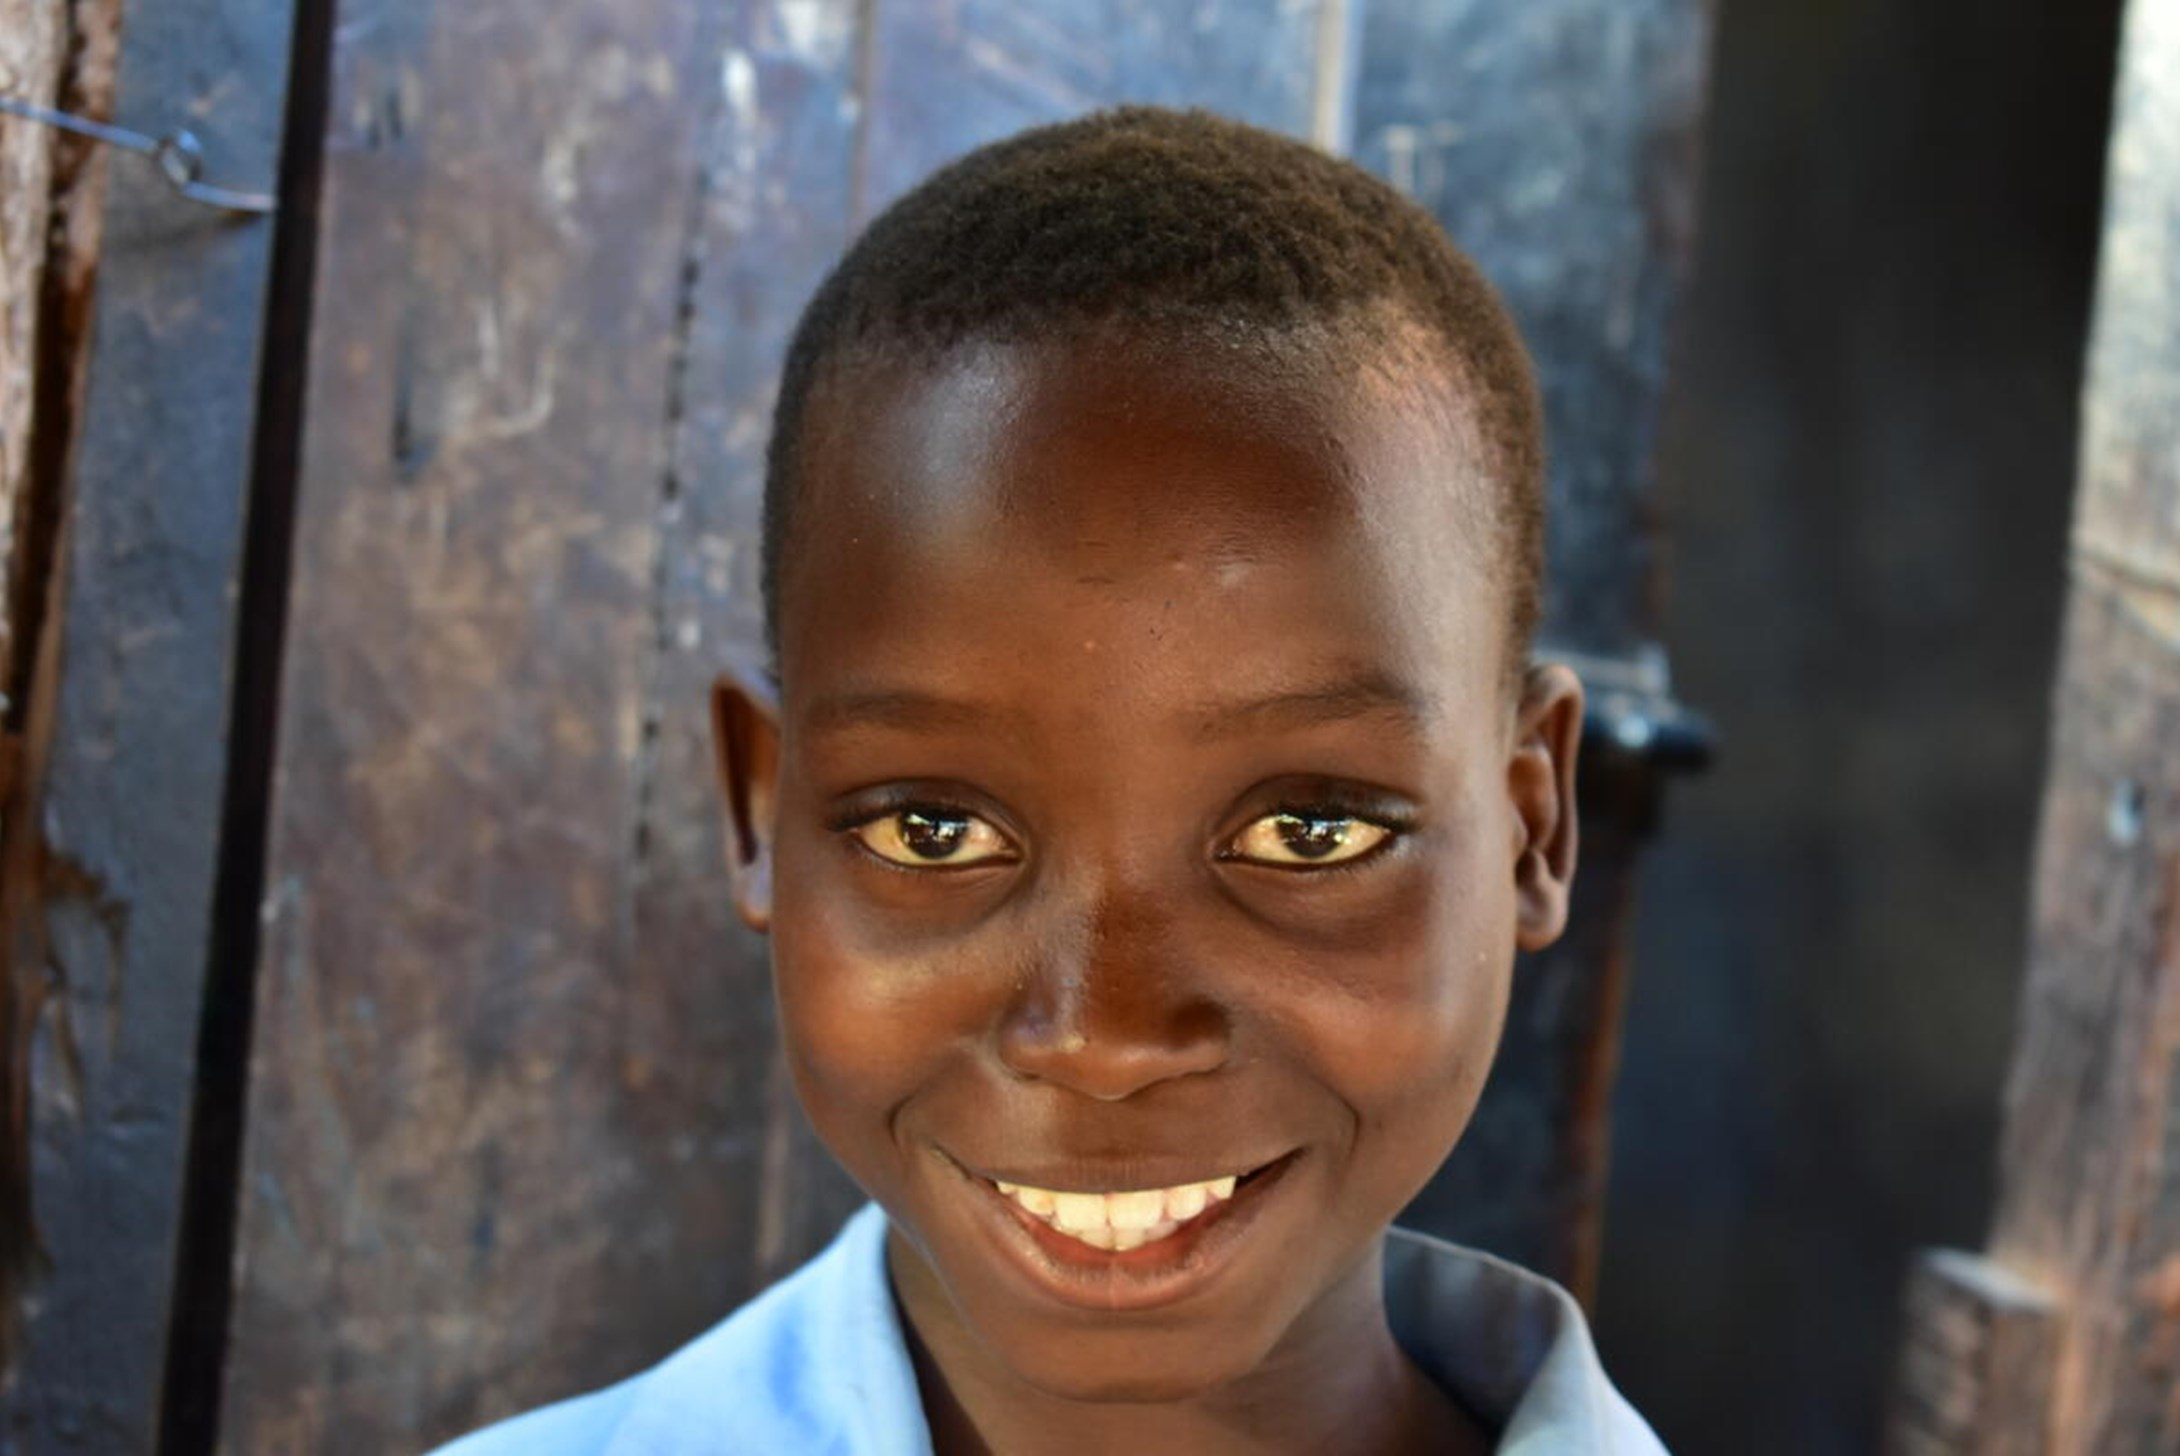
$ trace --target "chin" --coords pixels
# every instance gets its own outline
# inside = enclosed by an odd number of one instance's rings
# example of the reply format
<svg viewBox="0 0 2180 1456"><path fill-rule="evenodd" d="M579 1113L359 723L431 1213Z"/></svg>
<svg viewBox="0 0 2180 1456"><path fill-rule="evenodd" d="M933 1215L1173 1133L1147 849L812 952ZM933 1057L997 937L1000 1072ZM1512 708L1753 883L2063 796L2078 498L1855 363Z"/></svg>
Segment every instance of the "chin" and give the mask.
<svg viewBox="0 0 2180 1456"><path fill-rule="evenodd" d="M1007 1361L1022 1381L1048 1397L1089 1404L1162 1404L1188 1400L1225 1385L1243 1373L1254 1361L1238 1361L1232 1348L1200 1352L1204 1358L1190 1361L1170 1357L1153 1342L1136 1349L1076 1354L1034 1366L1017 1350Z"/></svg>

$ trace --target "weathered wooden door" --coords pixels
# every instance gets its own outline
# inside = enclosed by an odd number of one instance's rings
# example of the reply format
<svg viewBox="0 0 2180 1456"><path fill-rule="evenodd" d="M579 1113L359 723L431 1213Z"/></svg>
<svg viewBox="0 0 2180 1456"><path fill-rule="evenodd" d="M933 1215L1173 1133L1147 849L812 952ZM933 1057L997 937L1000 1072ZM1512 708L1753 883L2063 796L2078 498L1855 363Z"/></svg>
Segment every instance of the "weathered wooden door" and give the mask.
<svg viewBox="0 0 2180 1456"><path fill-rule="evenodd" d="M2000 1185L1987 1250L1930 1252L1911 1271L1887 1451L1899 1456L2115 1456L2180 1450L2180 367L2180 91L2180 2L2128 0L2117 87L2068 564L2070 584L2055 685L2053 733L2031 895L2028 963L2000 1147Z"/></svg>
<svg viewBox="0 0 2180 1456"><path fill-rule="evenodd" d="M278 532L250 504L252 478L276 477L294 401L279 366L300 340L268 304L277 270L274 222L184 199L145 158L116 156L17 116L0 116L0 310L0 510L6 522L5 688L0 704L0 911L10 971L0 998L8 1141L0 1167L0 1328L13 1355L0 1404L0 1451L96 1455L150 1451L206 1382L168 1376L214 1343L195 1336L228 1284L225 1262L188 1256L233 1205L232 1178L200 1180L191 1163L222 1167L217 1135L191 1139L200 1092L232 1083L242 1068L228 1012L250 971L227 932L251 919L246 828L263 814L230 793L229 764L249 757L254 736L234 711L257 698L253 620L285 580L247 581L245 537ZM0 4L0 89L14 99L118 121L156 137L186 126L198 138L212 181L271 191L283 146L294 0L7 0ZM292 217L308 206L286 186ZM293 273L293 236L280 238Z"/></svg>
<svg viewBox="0 0 2180 1456"><path fill-rule="evenodd" d="M763 947L737 929L724 900L703 695L720 661L757 631L755 518L774 373L798 308L859 224L939 162L1017 127L1128 99L1203 105L1349 150L1433 207L1506 291L1539 354L1553 423L1555 538L1547 635L1591 669L1600 693L1575 934L1522 972L1505 1055L1471 1137L1413 1216L1587 1284L1594 1269L1626 899L1658 762L1686 743L1650 635L1650 442L1688 228L1708 13L1701 0L750 0L720 7L667 0L305 3L325 90L295 129L289 226L311 262L306 331L270 367L299 371L301 435L259 474L278 676L258 683L265 755L237 766L223 864L240 885L216 975L209 1037L196 1149L213 1183L180 1261L208 1277L183 1306L177 1451L399 1450L630 1371L688 1337L815 1250L857 1198L801 1126L774 1044ZM62 1447L32 1420L26 1450Z"/></svg>

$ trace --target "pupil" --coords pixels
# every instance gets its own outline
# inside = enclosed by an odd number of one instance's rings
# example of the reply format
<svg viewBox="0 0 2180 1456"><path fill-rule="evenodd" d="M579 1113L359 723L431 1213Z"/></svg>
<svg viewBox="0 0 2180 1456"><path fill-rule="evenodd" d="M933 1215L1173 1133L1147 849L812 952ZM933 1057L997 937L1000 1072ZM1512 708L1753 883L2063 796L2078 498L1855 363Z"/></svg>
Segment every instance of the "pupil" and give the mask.
<svg viewBox="0 0 2180 1456"><path fill-rule="evenodd" d="M1321 858L1340 848L1347 838L1347 827L1353 821L1336 818L1309 818L1293 815L1283 815L1279 821L1279 829L1283 840L1291 852L1301 857L1312 859Z"/></svg>
<svg viewBox="0 0 2180 1456"><path fill-rule="evenodd" d="M965 817L932 815L911 811L899 815L899 830L903 843L913 853L925 859L943 859L955 851L968 832L968 822Z"/></svg>

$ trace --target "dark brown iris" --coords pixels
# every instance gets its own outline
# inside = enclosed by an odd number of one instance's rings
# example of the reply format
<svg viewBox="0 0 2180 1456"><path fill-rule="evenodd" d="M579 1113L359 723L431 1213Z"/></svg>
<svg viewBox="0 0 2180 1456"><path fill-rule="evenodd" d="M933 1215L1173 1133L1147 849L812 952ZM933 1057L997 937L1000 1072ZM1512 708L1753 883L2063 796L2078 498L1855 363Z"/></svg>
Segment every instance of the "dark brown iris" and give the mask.
<svg viewBox="0 0 2180 1456"><path fill-rule="evenodd" d="M947 858L957 850L969 832L970 824L966 816L938 815L917 811L906 811L898 817L899 835L904 846L921 858L935 860Z"/></svg>
<svg viewBox="0 0 2180 1456"><path fill-rule="evenodd" d="M1344 846L1353 821L1345 818L1323 818L1282 813L1275 823L1284 845L1297 856L1306 859L1322 859Z"/></svg>

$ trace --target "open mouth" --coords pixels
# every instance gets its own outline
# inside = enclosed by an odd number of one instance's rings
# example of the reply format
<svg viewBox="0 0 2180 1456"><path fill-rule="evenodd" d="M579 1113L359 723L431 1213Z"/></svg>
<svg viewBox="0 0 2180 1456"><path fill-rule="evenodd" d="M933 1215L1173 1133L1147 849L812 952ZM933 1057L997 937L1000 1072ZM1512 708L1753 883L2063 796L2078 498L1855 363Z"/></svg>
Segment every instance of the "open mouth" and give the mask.
<svg viewBox="0 0 2180 1456"><path fill-rule="evenodd" d="M1292 1153L1243 1172L1169 1187L1106 1192L1051 1190L989 1178L978 1179L996 1192L1023 1218L1047 1248L1079 1257L1144 1252L1144 1263L1170 1250L1177 1252L1204 1229L1221 1221L1235 1203L1276 1179L1298 1154Z"/></svg>

